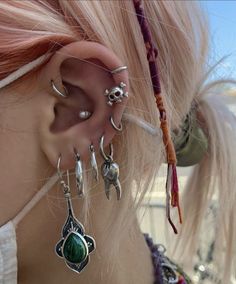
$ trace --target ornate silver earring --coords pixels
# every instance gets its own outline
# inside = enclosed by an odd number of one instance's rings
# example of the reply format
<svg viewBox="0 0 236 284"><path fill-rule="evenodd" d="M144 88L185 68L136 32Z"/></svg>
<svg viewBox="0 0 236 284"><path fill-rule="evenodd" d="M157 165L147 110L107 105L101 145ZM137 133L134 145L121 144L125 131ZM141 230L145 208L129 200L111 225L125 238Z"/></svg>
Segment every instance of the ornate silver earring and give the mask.
<svg viewBox="0 0 236 284"><path fill-rule="evenodd" d="M123 126L121 122L119 126L116 125L114 121L112 116L110 116L110 122L113 128L117 131L121 132L123 130Z"/></svg>
<svg viewBox="0 0 236 284"><path fill-rule="evenodd" d="M63 191L65 197L67 201L68 215L65 223L62 229L62 237L56 245L55 247L55 251L58 256L64 259L67 266L72 270L79 273L85 268L89 261L89 254L94 250L96 246L95 241L91 236L85 234L84 226L75 218L72 205L70 189L69 182L69 171L67 171L67 182L64 181L62 174L60 170L61 154L58 159L57 170L60 180L60 185Z"/></svg>
<svg viewBox="0 0 236 284"><path fill-rule="evenodd" d="M125 83L121 82L119 85L112 88L110 90L106 89L104 94L108 99L107 103L110 107L111 106L115 103L120 103L124 97L128 98L128 92L124 92L124 88L126 85Z"/></svg>
<svg viewBox="0 0 236 284"><path fill-rule="evenodd" d="M115 187L117 194L117 199L118 201L121 197L121 185L119 179L119 168L118 164L113 161L113 147L112 143L109 144L110 150L110 152L108 156L104 151L104 136L102 136L100 140L100 152L103 158L104 158L104 162L101 168L102 177L103 177L105 184L105 193L108 199L109 199L111 184Z"/></svg>
<svg viewBox="0 0 236 284"><path fill-rule="evenodd" d="M94 177L96 180L97 182L98 180L98 168L96 160L96 157L93 144L91 144L89 148L90 150L91 158L90 160L93 172Z"/></svg>
<svg viewBox="0 0 236 284"><path fill-rule="evenodd" d="M61 97L66 98L68 97L68 93L67 89L63 86L65 93L64 95L61 91L59 91L55 85L53 80L51 80L51 86L53 90L57 95Z"/></svg>
<svg viewBox="0 0 236 284"><path fill-rule="evenodd" d="M75 154L75 161L76 159L75 166L75 173L76 181L76 185L78 192L79 197L83 196L84 194L84 188L83 177L83 173L82 162L80 156L76 151Z"/></svg>

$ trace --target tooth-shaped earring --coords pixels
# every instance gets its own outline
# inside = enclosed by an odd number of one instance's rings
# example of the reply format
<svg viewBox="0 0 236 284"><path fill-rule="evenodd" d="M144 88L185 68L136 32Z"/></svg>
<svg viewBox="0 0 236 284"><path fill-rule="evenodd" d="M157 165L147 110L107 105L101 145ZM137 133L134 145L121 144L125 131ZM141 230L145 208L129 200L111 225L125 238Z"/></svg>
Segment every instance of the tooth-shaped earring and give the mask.
<svg viewBox="0 0 236 284"><path fill-rule="evenodd" d="M76 182L76 186L78 191L78 195L81 196L85 195L84 194L83 181L83 174L82 163L80 157L78 153L76 153L76 163L75 170Z"/></svg>
<svg viewBox="0 0 236 284"><path fill-rule="evenodd" d="M97 165L95 153L93 144L91 144L89 148L90 150L91 155L91 159L90 160L93 171L94 178L95 178L97 182L98 180L98 167Z"/></svg>

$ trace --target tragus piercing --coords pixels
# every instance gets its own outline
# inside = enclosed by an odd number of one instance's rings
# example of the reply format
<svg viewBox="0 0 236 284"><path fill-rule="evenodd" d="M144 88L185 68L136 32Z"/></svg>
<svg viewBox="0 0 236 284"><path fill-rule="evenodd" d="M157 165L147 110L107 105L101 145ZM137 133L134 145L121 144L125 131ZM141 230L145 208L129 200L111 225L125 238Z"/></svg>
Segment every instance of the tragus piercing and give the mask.
<svg viewBox="0 0 236 284"><path fill-rule="evenodd" d="M103 158L104 158L104 162L101 168L102 177L103 177L105 185L105 193L108 200L110 197L110 188L112 184L115 188L117 193L117 199L118 201L121 197L121 185L119 179L119 165L113 161L113 147L112 143L109 144L110 150L110 152L108 156L104 151L104 136L102 136L100 140L100 152Z"/></svg>
<svg viewBox="0 0 236 284"><path fill-rule="evenodd" d="M94 177L96 180L97 182L98 180L98 168L97 164L96 157L93 144L92 143L89 147L90 152L91 156L90 160L93 172Z"/></svg>
<svg viewBox="0 0 236 284"><path fill-rule="evenodd" d="M119 67L115 69L110 71L111 74L116 74L128 69L128 67L126 66L122 66L120 67Z"/></svg>
<svg viewBox="0 0 236 284"><path fill-rule="evenodd" d="M92 114L92 113L86 110L85 111L81 111L79 112L79 116L82 120L83 118L84 120L89 118Z"/></svg>
<svg viewBox="0 0 236 284"><path fill-rule="evenodd" d="M82 224L76 219L74 215L73 208L71 200L71 196L69 182L69 172L67 169L67 183L63 178L62 174L60 170L61 154L58 159L57 168L58 175L60 180L60 185L63 191L65 197L67 201L67 213L68 215L65 223L62 229L61 236L62 237L57 243L55 247L55 252L59 257L64 259L67 266L72 270L79 273L85 268L89 261L89 254L94 251L96 246L95 241L91 236L85 234L85 230Z"/></svg>
<svg viewBox="0 0 236 284"><path fill-rule="evenodd" d="M124 87L126 87L126 84L122 82L119 85L114 87L109 90L107 88L104 93L104 94L108 99L107 103L110 107L111 106L115 103L120 103L124 97L128 98L128 92L124 92Z"/></svg>
<svg viewBox="0 0 236 284"><path fill-rule="evenodd" d="M76 162L75 169L76 185L78 192L78 196L80 197L84 195L84 190L83 177L83 173L82 162L79 154L75 151L75 158Z"/></svg>
<svg viewBox="0 0 236 284"><path fill-rule="evenodd" d="M110 122L113 128L117 131L121 132L123 130L123 126L121 122L119 126L116 125L114 121L112 116L110 116Z"/></svg>
<svg viewBox="0 0 236 284"><path fill-rule="evenodd" d="M58 90L56 86L55 85L53 80L51 80L51 86L54 92L58 95L64 98L67 98L68 96L68 92L66 88L64 87L66 86L63 86L65 93L66 94L64 94Z"/></svg>

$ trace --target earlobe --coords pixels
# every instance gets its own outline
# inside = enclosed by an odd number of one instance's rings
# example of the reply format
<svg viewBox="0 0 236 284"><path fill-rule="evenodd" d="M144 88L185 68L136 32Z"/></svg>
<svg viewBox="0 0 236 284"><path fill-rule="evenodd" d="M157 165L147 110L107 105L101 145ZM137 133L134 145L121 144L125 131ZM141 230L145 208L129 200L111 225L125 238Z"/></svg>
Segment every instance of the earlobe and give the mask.
<svg viewBox="0 0 236 284"><path fill-rule="evenodd" d="M61 164L62 170L73 168L75 159L75 151L79 154L81 159L85 160L89 157L91 144L98 150L100 137L105 136L105 145L109 143L113 137L116 131L114 125L119 127L123 112L127 101L129 85L128 78L128 74L124 63L109 49L97 43L81 41L70 44L62 48L54 54L49 62L44 67L39 76L39 81L46 91L45 102L42 106L43 107L40 128L41 142L42 148L51 163L55 168L59 155L62 155ZM111 116L113 120L111 125Z"/></svg>

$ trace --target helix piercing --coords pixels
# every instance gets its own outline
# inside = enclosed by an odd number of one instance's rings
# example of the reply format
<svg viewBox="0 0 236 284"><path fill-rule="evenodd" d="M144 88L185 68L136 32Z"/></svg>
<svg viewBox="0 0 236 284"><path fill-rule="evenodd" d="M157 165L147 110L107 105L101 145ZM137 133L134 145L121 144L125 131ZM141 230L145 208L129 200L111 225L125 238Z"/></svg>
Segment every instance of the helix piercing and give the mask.
<svg viewBox="0 0 236 284"><path fill-rule="evenodd" d="M68 96L68 92L66 88L65 87L64 85L63 87L66 94L64 94L58 90L56 86L55 85L53 80L51 80L51 86L54 92L58 95L64 98L67 98Z"/></svg>
<svg viewBox="0 0 236 284"><path fill-rule="evenodd" d="M79 116L81 119L85 119L84 120L89 118L92 114L91 112L87 111L81 111L79 112Z"/></svg>
<svg viewBox="0 0 236 284"><path fill-rule="evenodd" d="M108 100L107 103L110 107L111 106L115 103L121 103L123 98L125 97L128 98L128 92L124 92L124 87L126 87L126 84L122 82L119 85L112 88L110 90L106 89L104 93L104 96L106 96Z"/></svg>
<svg viewBox="0 0 236 284"><path fill-rule="evenodd" d="M114 74L119 73L129 68L126 66L122 66L120 67L119 67L115 69L110 71L111 74Z"/></svg>
<svg viewBox="0 0 236 284"><path fill-rule="evenodd" d="M121 132L123 130L123 126L121 122L119 126L116 126L115 122L114 121L112 116L110 116L110 122L113 128L117 131Z"/></svg>
<svg viewBox="0 0 236 284"><path fill-rule="evenodd" d="M113 161L113 147L112 143L109 144L110 148L110 152L108 156L104 151L104 136L102 136L100 140L100 152L103 158L104 158L104 162L101 168L102 177L103 177L105 185L105 192L107 199L110 199L110 187L112 184L115 188L117 195L117 199L118 201L121 197L121 185L119 179L119 165Z"/></svg>
<svg viewBox="0 0 236 284"><path fill-rule="evenodd" d="M75 169L76 185L78 192L79 197L83 196L84 194L83 177L83 173L82 162L80 156L76 151L75 153L75 158L76 162Z"/></svg>
<svg viewBox="0 0 236 284"><path fill-rule="evenodd" d="M92 143L89 147L91 156L91 159L90 160L93 171L94 178L95 178L97 182L98 180L98 168L96 158L93 144Z"/></svg>

